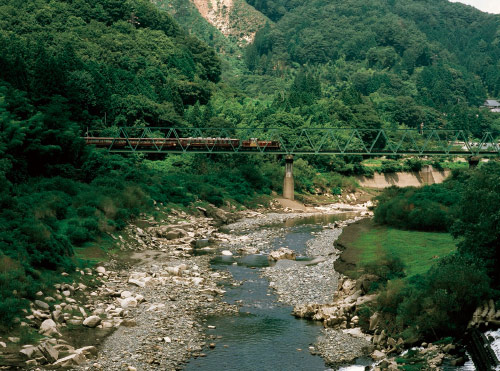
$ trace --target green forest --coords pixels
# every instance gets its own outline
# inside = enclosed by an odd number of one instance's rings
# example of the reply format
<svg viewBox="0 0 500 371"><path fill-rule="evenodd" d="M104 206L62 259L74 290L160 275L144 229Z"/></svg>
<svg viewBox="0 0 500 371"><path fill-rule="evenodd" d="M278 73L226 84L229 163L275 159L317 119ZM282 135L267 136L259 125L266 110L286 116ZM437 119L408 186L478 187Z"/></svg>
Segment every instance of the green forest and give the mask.
<svg viewBox="0 0 500 371"><path fill-rule="evenodd" d="M485 131L500 134L500 116L480 107L487 98L500 96L500 16L486 14L462 5L441 1L419 0L327 1L247 0L268 19L250 44L239 43L237 36L226 37L204 20L187 0L152 2L144 0L0 0L0 325L12 325L18 311L60 271L71 271L78 263L72 250L106 233L122 229L140 213L150 211L155 202L184 207L200 202L223 206L229 204L252 206L260 196L282 191L283 158L250 156L206 155L169 156L165 158L110 155L104 151L85 146L82 138L88 130L110 132L118 127L278 127L287 130L311 127L349 127L392 130L403 128L461 129L477 137ZM305 194L318 189L335 194L354 185L346 176L371 173L362 165L363 157L306 156L296 161L296 192ZM426 209L441 205L433 224L437 230L452 230L458 237L472 233L446 213L460 204L458 195L445 192L449 184L474 187L456 177L445 185L427 190L420 203L421 223L410 228L427 228ZM390 198L419 197L414 190L391 190ZM376 217L392 226L407 219L392 221L380 211ZM421 165L411 160L404 163L411 169ZM185 8L183 12L172 12L168 5ZM459 247L468 256L472 245ZM481 256L490 263L492 256Z"/></svg>

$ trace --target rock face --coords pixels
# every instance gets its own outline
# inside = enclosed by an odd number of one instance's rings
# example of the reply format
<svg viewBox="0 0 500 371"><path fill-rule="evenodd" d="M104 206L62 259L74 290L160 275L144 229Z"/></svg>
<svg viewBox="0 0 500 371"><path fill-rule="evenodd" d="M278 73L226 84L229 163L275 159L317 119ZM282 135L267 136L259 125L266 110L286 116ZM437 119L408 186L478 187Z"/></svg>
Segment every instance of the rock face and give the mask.
<svg viewBox="0 0 500 371"><path fill-rule="evenodd" d="M275 261L283 259L294 260L296 259L296 254L293 250L283 247L275 251L273 251L269 254L268 259L272 261Z"/></svg>
<svg viewBox="0 0 500 371"><path fill-rule="evenodd" d="M225 0L221 1L213 0L193 0L194 4L202 16L226 36L232 36L237 38L241 41L248 42L252 41L257 30L265 25L266 21L270 21L265 16L243 1L233 0Z"/></svg>
<svg viewBox="0 0 500 371"><path fill-rule="evenodd" d="M97 326L101 323L101 318L98 316L94 315L87 318L83 321L83 325L87 327L93 328Z"/></svg>

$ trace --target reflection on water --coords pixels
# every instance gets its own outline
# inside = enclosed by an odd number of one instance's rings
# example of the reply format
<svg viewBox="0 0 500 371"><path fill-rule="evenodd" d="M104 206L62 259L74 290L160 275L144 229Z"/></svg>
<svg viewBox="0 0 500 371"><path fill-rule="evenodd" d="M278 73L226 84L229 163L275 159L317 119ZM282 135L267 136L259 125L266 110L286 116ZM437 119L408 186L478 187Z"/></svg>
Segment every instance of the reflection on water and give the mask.
<svg viewBox="0 0 500 371"><path fill-rule="evenodd" d="M313 214L315 215L299 218L289 219L285 221L284 226L289 227L304 225L326 225L332 223L336 221L341 221L351 219L360 214L356 212L344 212L337 214Z"/></svg>

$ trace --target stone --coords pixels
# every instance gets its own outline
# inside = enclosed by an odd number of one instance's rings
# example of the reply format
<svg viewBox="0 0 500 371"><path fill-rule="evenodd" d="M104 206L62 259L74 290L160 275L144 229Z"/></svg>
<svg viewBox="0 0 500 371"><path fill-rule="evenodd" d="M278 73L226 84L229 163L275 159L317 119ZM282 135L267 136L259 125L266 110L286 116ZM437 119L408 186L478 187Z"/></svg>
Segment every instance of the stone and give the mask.
<svg viewBox="0 0 500 371"><path fill-rule="evenodd" d="M359 306L366 303L376 300L378 296L377 294L374 294L370 295L366 295L359 297L356 301L356 306Z"/></svg>
<svg viewBox="0 0 500 371"><path fill-rule="evenodd" d="M377 312L375 312L370 318L369 327L369 331L373 331L376 330L380 321L380 314Z"/></svg>
<svg viewBox="0 0 500 371"><path fill-rule="evenodd" d="M227 250L224 250L220 253L224 256L231 256L233 255L231 251Z"/></svg>
<svg viewBox="0 0 500 371"><path fill-rule="evenodd" d="M126 298L120 301L120 306L124 309L131 307L136 307L137 305L137 301L135 298L131 297L127 298Z"/></svg>
<svg viewBox="0 0 500 371"><path fill-rule="evenodd" d="M390 336L387 340L387 344L390 346L396 347L397 345L397 343L395 339L391 337Z"/></svg>
<svg viewBox="0 0 500 371"><path fill-rule="evenodd" d="M137 371L137 368L136 368L132 366L128 366L127 369L127 371Z"/></svg>
<svg viewBox="0 0 500 371"><path fill-rule="evenodd" d="M54 347L47 342L43 343L38 346L38 349L40 352L49 363L53 363L57 361L59 353L58 352Z"/></svg>
<svg viewBox="0 0 500 371"><path fill-rule="evenodd" d="M20 354L21 358L26 359L31 359L36 357L38 352L37 351L37 347L33 346L29 346L20 350Z"/></svg>
<svg viewBox="0 0 500 371"><path fill-rule="evenodd" d="M200 239L195 241L195 248L201 248L209 246L210 242L209 239Z"/></svg>
<svg viewBox="0 0 500 371"><path fill-rule="evenodd" d="M55 334L60 335L57 329L57 324L51 319L47 319L42 322L42 323L40 327L39 333L48 336L57 335Z"/></svg>
<svg viewBox="0 0 500 371"><path fill-rule="evenodd" d="M7 346L5 342L0 342L0 347L6 348L6 346Z"/></svg>
<svg viewBox="0 0 500 371"><path fill-rule="evenodd" d="M33 359L34 360L27 360L25 363L27 367L33 367L38 365L37 361Z"/></svg>
<svg viewBox="0 0 500 371"><path fill-rule="evenodd" d="M164 337L163 340L165 343L170 343L172 342L171 338L167 336L168 337Z"/></svg>
<svg viewBox="0 0 500 371"><path fill-rule="evenodd" d="M365 293L369 292L372 286L372 284L380 280L380 277L377 276L372 274L363 274L363 275L359 277L356 281L356 288L357 290L361 289Z"/></svg>
<svg viewBox="0 0 500 371"><path fill-rule="evenodd" d="M135 300L136 298L137 303L141 303L145 301L145 299L143 295L139 294L135 296Z"/></svg>
<svg viewBox="0 0 500 371"><path fill-rule="evenodd" d="M163 234L163 237L167 239L168 240L173 240L185 237L187 236L187 232L183 231L185 230L177 229L173 229Z"/></svg>
<svg viewBox="0 0 500 371"><path fill-rule="evenodd" d="M44 310L49 310L50 306L47 303L40 300L35 300L34 303L36 306Z"/></svg>
<svg viewBox="0 0 500 371"><path fill-rule="evenodd" d="M269 260L273 260L275 261L283 259L294 260L296 259L296 255L294 251L290 249L283 247L279 249L270 253L268 257Z"/></svg>
<svg viewBox="0 0 500 371"><path fill-rule="evenodd" d="M210 343L209 346L212 350L213 349L216 347L216 344L214 343Z"/></svg>
<svg viewBox="0 0 500 371"><path fill-rule="evenodd" d="M82 353L76 352L78 353L75 353L60 359L52 365L55 367L59 367L63 368L66 367L77 366L82 364L86 362L86 358L84 354Z"/></svg>
<svg viewBox="0 0 500 371"><path fill-rule="evenodd" d="M133 295L132 294L130 291L122 291L120 295L121 298L124 299L129 297Z"/></svg>
<svg viewBox="0 0 500 371"><path fill-rule="evenodd" d="M97 273L105 274L106 273L106 269L104 267L100 266L95 269Z"/></svg>
<svg viewBox="0 0 500 371"><path fill-rule="evenodd" d="M448 344L446 345L442 348L442 350L443 352L448 353L453 350L455 349L455 345L453 344Z"/></svg>
<svg viewBox="0 0 500 371"><path fill-rule="evenodd" d="M385 353L378 350L376 350L371 354L371 358L376 361L378 361L383 359L387 356L386 355Z"/></svg>
<svg viewBox="0 0 500 371"><path fill-rule="evenodd" d="M130 278L128 281L128 282L137 286L143 288L147 285L146 284L144 281L136 279Z"/></svg>
<svg viewBox="0 0 500 371"><path fill-rule="evenodd" d="M257 254L261 251L257 248L258 247L251 246L247 246L239 248L240 253L245 254L250 254L248 255Z"/></svg>
<svg viewBox="0 0 500 371"><path fill-rule="evenodd" d="M61 310L54 310L52 313L52 319L57 322L59 321L62 313Z"/></svg>
<svg viewBox="0 0 500 371"><path fill-rule="evenodd" d="M75 352L80 353L81 353L86 356L91 356L89 355L96 356L97 356L98 352L96 347L94 346L86 346L75 350Z"/></svg>
<svg viewBox="0 0 500 371"><path fill-rule="evenodd" d="M95 315L87 317L83 322L83 325L87 327L94 328L101 323L101 318L98 316Z"/></svg>

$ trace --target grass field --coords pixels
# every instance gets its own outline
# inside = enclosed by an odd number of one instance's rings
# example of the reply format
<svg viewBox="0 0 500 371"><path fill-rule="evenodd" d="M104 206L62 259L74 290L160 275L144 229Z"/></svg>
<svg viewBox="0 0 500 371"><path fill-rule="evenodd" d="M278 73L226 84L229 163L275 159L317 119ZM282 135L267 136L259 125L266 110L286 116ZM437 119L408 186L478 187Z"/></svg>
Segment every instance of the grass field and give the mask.
<svg viewBox="0 0 500 371"><path fill-rule="evenodd" d="M351 262L354 262L358 270L368 263L374 263L386 256L395 256L400 258L405 264L407 277L424 273L439 259L453 252L456 248L456 241L447 233L442 233L411 231L401 230L381 226L377 226L370 222L370 224L356 230L347 243Z"/></svg>

